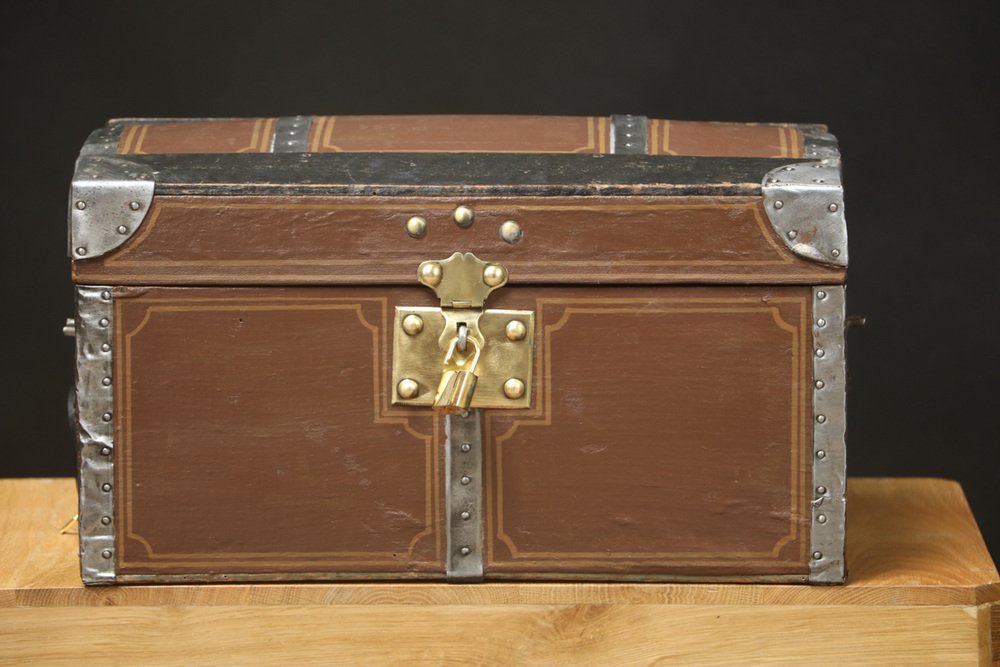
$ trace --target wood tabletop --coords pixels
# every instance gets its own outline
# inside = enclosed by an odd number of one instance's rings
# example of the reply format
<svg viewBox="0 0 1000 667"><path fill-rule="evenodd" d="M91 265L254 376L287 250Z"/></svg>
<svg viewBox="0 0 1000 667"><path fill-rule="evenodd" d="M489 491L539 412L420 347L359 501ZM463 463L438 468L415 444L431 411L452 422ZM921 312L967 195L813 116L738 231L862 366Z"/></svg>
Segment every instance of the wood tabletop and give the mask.
<svg viewBox="0 0 1000 667"><path fill-rule="evenodd" d="M0 480L0 664L76 665L86 654L98 657L101 664L437 664L452 662L487 664L730 664L749 661L755 664L995 664L1000 655L1000 580L958 483L937 479L851 479L848 489L848 584L841 586L754 584L710 584L494 583L463 585L440 583L376 583L160 585L84 588L79 579L76 534L60 532L75 514L75 485L72 479Z"/></svg>

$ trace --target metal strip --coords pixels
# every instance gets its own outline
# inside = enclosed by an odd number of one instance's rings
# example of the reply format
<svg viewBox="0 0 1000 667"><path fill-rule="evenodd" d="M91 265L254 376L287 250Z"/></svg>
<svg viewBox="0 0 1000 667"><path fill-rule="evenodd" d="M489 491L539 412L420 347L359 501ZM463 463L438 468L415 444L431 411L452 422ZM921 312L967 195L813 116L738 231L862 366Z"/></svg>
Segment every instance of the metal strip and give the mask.
<svg viewBox="0 0 1000 667"><path fill-rule="evenodd" d="M827 131L826 127L821 125L805 125L798 128L803 132L804 154L805 159L817 159L835 161L839 161L841 157L837 140L835 136Z"/></svg>
<svg viewBox="0 0 1000 667"><path fill-rule="evenodd" d="M611 115L611 124L610 152L616 154L633 154L644 155L648 153L648 120L645 116L623 115Z"/></svg>
<svg viewBox="0 0 1000 667"><path fill-rule="evenodd" d="M446 417L446 465L448 472L448 481L446 491L447 521L447 577L449 581L469 582L481 580L483 576L483 542L482 499L483 491L482 440L479 409L474 409L463 415L451 415Z"/></svg>
<svg viewBox="0 0 1000 667"><path fill-rule="evenodd" d="M121 135L124 129L125 125L107 125L96 130L90 134L81 150L80 156L103 155L113 156L117 154L117 150Z"/></svg>
<svg viewBox="0 0 1000 667"><path fill-rule="evenodd" d="M788 164L785 159L586 154L313 153L276 153L272 154L218 154L128 155L128 161L155 175L157 195L252 195L299 194L371 196L506 195L593 195L665 195L760 196L762 179L767 172Z"/></svg>
<svg viewBox="0 0 1000 667"><path fill-rule="evenodd" d="M114 415L112 341L113 323L112 294L110 287L77 286L76 339L77 355L75 393L76 397L76 432L79 468L79 502L78 517L80 548L81 576L85 584L109 584L115 582L114 550L115 546L113 450Z"/></svg>
<svg viewBox="0 0 1000 667"><path fill-rule="evenodd" d="M845 437L846 429L845 291L843 286L821 286L813 288L813 432L813 491L810 560L810 583L841 583L845 580L846 456Z"/></svg>
<svg viewBox="0 0 1000 667"><path fill-rule="evenodd" d="M271 153L301 153L308 152L308 138L309 130L313 120L313 116L290 116L288 117L278 117L276 124L271 149Z"/></svg>

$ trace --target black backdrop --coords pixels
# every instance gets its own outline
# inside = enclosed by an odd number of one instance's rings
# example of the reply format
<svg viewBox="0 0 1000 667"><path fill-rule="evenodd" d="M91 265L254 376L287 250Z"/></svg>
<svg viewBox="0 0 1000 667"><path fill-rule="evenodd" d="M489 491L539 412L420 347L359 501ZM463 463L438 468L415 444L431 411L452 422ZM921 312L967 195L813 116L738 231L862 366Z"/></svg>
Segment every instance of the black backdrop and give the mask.
<svg viewBox="0 0 1000 667"><path fill-rule="evenodd" d="M71 314L71 292L65 248L66 195L76 151L89 132L113 116L269 116L298 114L437 113L639 114L674 119L826 122L841 141L851 250L849 311L868 316L868 328L850 333L849 465L851 475L948 477L962 482L995 557L1000 553L996 420L1000 417L995 258L997 254L998 109L996 41L989 3L836 2L750 3L693 1L644 3L576 2L303 3L305 2L36 2L5 16L3 48L5 150L2 251L6 399L2 403L5 439L0 476L72 475L73 449L65 418L65 397L72 378L72 344L59 333L62 319Z"/></svg>

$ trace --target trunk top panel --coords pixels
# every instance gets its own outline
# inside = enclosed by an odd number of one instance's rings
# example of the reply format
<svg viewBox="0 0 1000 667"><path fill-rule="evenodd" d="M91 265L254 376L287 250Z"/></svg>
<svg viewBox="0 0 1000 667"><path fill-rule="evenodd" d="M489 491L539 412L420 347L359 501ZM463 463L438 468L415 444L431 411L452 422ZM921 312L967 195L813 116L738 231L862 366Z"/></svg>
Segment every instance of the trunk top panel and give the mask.
<svg viewBox="0 0 1000 667"><path fill-rule="evenodd" d="M624 115L607 117L480 116L304 116L246 119L117 119L92 134L80 153L71 193L69 243L76 282L87 284L412 284L418 263L466 250L509 266L511 283L649 283L842 284L848 260L837 140L820 125L713 123L657 120Z"/></svg>

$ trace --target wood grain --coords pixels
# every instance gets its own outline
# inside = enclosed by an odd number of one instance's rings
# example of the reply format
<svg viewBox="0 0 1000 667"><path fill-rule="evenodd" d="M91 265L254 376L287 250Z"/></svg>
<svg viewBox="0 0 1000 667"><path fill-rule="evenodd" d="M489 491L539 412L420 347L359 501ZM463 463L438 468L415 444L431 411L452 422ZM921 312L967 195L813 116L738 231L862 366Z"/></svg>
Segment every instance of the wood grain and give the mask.
<svg viewBox="0 0 1000 667"><path fill-rule="evenodd" d="M59 533L76 508L73 480L0 480L0 664L76 665L85 655L99 655L102 664L271 664L294 661L301 664L433 664L450 663L531 664L774 663L986 665L999 656L996 638L1000 581L958 484L934 479L853 479L849 485L848 560L851 581L845 586L630 584L315 584L136 586L84 590L78 575L76 535Z"/></svg>

